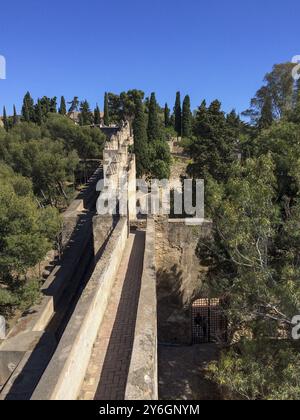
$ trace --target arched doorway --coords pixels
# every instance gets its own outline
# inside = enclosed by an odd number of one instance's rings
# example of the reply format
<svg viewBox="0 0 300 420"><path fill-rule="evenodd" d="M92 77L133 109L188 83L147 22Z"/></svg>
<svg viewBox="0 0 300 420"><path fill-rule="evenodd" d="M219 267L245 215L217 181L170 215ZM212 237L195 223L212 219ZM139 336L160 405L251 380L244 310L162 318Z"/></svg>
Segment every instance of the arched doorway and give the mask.
<svg viewBox="0 0 300 420"><path fill-rule="evenodd" d="M222 303L220 298L202 298L193 302L192 307L192 344L215 343L225 342L227 338L227 322L222 310Z"/></svg>

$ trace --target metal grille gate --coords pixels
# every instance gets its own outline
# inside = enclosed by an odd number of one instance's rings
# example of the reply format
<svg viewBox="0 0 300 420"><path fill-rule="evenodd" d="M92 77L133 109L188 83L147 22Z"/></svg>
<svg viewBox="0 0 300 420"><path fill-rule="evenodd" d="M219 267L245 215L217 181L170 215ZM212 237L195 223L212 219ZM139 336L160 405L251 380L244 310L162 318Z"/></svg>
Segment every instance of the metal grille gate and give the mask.
<svg viewBox="0 0 300 420"><path fill-rule="evenodd" d="M226 341L226 321L221 309L221 300L217 298L212 299L199 299L194 302L192 306L192 332L193 344L209 343L222 342Z"/></svg>

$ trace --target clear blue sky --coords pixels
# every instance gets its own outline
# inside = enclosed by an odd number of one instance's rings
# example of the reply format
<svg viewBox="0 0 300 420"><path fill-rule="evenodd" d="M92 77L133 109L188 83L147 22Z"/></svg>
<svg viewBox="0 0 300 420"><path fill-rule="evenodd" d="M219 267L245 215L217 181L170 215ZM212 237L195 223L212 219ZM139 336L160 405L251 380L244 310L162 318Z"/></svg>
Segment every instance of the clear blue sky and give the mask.
<svg viewBox="0 0 300 420"><path fill-rule="evenodd" d="M249 100L261 85L264 74L276 63L290 61L293 55L300 54L300 0L254 0L250 1L230 0L205 1L201 0L106 0L59 0L44 1L30 0L24 1L16 0L1 2L0 21L1 34L0 43L0 55L5 55L7 62L7 80L0 80L0 113L4 104L10 112L14 102L19 109L24 94L28 89L33 97L65 95L68 100L75 96L88 99L92 107L98 101L102 109L104 91L118 92L134 88L142 89L148 94L153 90L162 104L166 101L173 107L175 92L179 89L183 94L190 93L193 107L197 107L204 98L210 101L216 98L221 100L226 111L235 108L240 112L248 107Z"/></svg>

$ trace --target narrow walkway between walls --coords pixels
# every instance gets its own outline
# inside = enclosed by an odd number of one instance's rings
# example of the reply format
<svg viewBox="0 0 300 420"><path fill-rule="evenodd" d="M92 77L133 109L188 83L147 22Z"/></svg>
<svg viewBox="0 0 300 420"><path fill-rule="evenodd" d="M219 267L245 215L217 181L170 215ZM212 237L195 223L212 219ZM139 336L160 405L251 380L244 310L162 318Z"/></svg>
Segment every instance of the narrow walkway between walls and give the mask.
<svg viewBox="0 0 300 420"><path fill-rule="evenodd" d="M116 278L103 321L100 327L86 374L79 397L80 400L123 400L125 396L126 383L130 364L132 351L141 283L145 245L145 231L137 231L130 234Z"/></svg>

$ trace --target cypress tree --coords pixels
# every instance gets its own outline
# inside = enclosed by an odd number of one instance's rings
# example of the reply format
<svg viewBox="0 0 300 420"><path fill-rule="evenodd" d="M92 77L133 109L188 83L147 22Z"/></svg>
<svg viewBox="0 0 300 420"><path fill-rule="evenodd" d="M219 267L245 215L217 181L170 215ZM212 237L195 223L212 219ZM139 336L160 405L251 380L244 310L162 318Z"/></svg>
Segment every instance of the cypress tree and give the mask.
<svg viewBox="0 0 300 420"><path fill-rule="evenodd" d="M259 129L265 129L269 128L272 124L274 120L273 111L273 102L270 94L267 94L264 99L264 102L261 111L261 116L258 122L258 125Z"/></svg>
<svg viewBox="0 0 300 420"><path fill-rule="evenodd" d="M35 121L38 125L42 125L43 119L42 105L40 99L39 99L35 107Z"/></svg>
<svg viewBox="0 0 300 420"><path fill-rule="evenodd" d="M27 101L24 101L22 109L22 116L25 121L28 122L30 121L30 114L28 105Z"/></svg>
<svg viewBox="0 0 300 420"><path fill-rule="evenodd" d="M94 111L94 124L96 125L100 125L101 123L101 116L99 106L97 105Z"/></svg>
<svg viewBox="0 0 300 420"><path fill-rule="evenodd" d="M17 125L18 123L18 118L16 108L14 104L13 109L13 126Z"/></svg>
<svg viewBox="0 0 300 420"><path fill-rule="evenodd" d="M29 92L27 92L23 100L22 112L22 116L23 118L26 122L30 122L30 121L34 122L35 118L35 115L34 102Z"/></svg>
<svg viewBox="0 0 300 420"><path fill-rule="evenodd" d="M109 106L108 94L109 93L105 93L104 102L104 124L105 126L109 126L110 124Z"/></svg>
<svg viewBox="0 0 300 420"><path fill-rule="evenodd" d="M182 118L182 136L188 138L190 138L192 134L192 117L190 101L190 98L187 94L184 99L183 103Z"/></svg>
<svg viewBox="0 0 300 420"><path fill-rule="evenodd" d="M150 98L149 109L148 130L147 128L148 140L150 142L157 140L159 140L160 136L160 131L158 113L158 106L156 100L155 93L152 93Z"/></svg>
<svg viewBox="0 0 300 420"><path fill-rule="evenodd" d="M64 96L61 96L60 106L59 110L59 114L63 115L64 116L66 115L67 111L66 106L66 102Z"/></svg>
<svg viewBox="0 0 300 420"><path fill-rule="evenodd" d="M180 92L177 92L176 96L176 100L174 108L175 122L175 127L174 127L177 133L178 137L180 137L182 133L182 120L181 101L181 96Z"/></svg>
<svg viewBox="0 0 300 420"><path fill-rule="evenodd" d="M135 118L133 123L134 145L134 150L136 157L137 176L141 177L148 172L149 168L149 162L147 134L146 117L144 110L143 104L141 99L139 98L136 103L136 109Z"/></svg>
<svg viewBox="0 0 300 420"><path fill-rule="evenodd" d="M8 122L6 110L5 105L3 108L3 122L4 128L7 132L9 128L9 124Z"/></svg>
<svg viewBox="0 0 300 420"><path fill-rule="evenodd" d="M170 110L167 103L165 104L164 113L164 123L166 128L170 126Z"/></svg>
<svg viewBox="0 0 300 420"><path fill-rule="evenodd" d="M173 113L170 117L170 126L175 127L175 116Z"/></svg>
<svg viewBox="0 0 300 420"><path fill-rule="evenodd" d="M27 102L25 101L23 102L22 111L22 116L24 120L24 121L29 122L30 120L30 114Z"/></svg>

